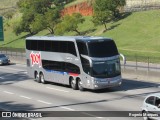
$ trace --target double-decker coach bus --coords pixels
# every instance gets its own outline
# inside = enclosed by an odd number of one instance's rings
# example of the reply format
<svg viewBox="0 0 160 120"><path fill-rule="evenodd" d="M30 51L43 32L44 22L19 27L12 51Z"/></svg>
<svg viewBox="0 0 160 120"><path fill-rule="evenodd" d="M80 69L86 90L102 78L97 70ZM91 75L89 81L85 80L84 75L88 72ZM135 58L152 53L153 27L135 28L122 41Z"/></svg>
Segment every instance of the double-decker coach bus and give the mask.
<svg viewBox="0 0 160 120"><path fill-rule="evenodd" d="M112 39L103 37L73 36L34 36L26 38L26 47L27 69L28 73L30 77L35 78L36 82L46 83L47 81L64 84L69 85L74 89L84 90L85 88L90 89L101 89L111 87L120 86L122 82L121 75L120 60L118 51L115 43Z"/></svg>

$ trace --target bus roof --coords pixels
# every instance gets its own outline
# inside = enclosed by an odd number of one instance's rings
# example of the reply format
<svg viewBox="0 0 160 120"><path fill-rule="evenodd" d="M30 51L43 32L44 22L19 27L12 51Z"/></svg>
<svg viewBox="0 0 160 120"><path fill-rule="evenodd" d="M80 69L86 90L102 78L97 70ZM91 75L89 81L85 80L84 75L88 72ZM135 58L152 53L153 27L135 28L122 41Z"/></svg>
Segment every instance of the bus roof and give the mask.
<svg viewBox="0 0 160 120"><path fill-rule="evenodd" d="M32 37L27 37L26 40L58 40L69 41L73 41L78 40L86 42L92 40L103 40L101 39L106 40L113 40L110 38L103 37L91 36L30 36Z"/></svg>

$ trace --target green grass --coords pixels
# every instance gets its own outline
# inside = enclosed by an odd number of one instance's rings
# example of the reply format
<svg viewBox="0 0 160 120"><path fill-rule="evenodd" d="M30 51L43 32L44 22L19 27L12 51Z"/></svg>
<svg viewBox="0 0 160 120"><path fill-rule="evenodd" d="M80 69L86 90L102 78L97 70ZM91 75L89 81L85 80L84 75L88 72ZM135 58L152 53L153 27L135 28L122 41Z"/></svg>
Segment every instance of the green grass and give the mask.
<svg viewBox="0 0 160 120"><path fill-rule="evenodd" d="M7 8L16 6L16 3L20 0L0 0L0 8Z"/></svg>
<svg viewBox="0 0 160 120"><path fill-rule="evenodd" d="M120 52L127 56L136 56L134 55L143 56L156 57L160 58L160 10L150 10L152 11L134 12L132 13L123 19L119 20L120 21L112 22L107 24L108 28L107 32L103 32L104 30L104 26L102 25L98 26L94 26L92 22L92 17L85 17L86 21L82 24L80 24L78 29L83 33L87 33L84 35L98 36L102 36L109 37L114 39L117 45ZM24 41L26 33L21 34L20 36L16 36L13 32L13 24L16 24L17 20L17 17L14 17L13 19L9 21L5 21L5 32L4 30L5 36L5 40L4 42L0 42L0 47L9 47L24 48ZM44 30L37 34L38 35L46 35L50 32L48 30ZM76 35L76 33L74 32L70 32L68 33L63 34L65 35Z"/></svg>
<svg viewBox="0 0 160 120"><path fill-rule="evenodd" d="M86 21L83 26L82 24L80 27L80 30L84 31L88 29L88 28L92 29L96 29L96 30L86 35L99 36L109 37L114 39L118 47L119 51L127 56L133 55L154 57L158 57L160 58L160 34L160 10L150 10L152 11L134 12L132 13L127 17L118 21L109 23L108 25L108 29L106 32L102 32L104 31L104 26L94 26L92 22L91 21L92 17L88 17L87 16Z"/></svg>
<svg viewBox="0 0 160 120"><path fill-rule="evenodd" d="M136 54L148 56L160 56L160 34L160 21L159 23L160 17L160 11L158 10L154 10L152 11L136 12L131 14L131 15L124 19L119 21L109 25L119 25L113 29L101 34L101 36L108 36L113 38L116 42L120 51L127 53L127 51L131 54Z"/></svg>
<svg viewBox="0 0 160 120"><path fill-rule="evenodd" d="M16 10L16 5L19 0L0 0L0 16L6 14L7 12L9 12L7 13L12 12Z"/></svg>

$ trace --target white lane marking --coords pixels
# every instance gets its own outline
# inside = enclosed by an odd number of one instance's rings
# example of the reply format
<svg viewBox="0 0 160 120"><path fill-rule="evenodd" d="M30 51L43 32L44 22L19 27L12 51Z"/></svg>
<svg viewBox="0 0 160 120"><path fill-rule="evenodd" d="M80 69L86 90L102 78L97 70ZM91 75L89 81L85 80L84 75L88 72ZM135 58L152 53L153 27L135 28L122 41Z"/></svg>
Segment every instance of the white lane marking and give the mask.
<svg viewBox="0 0 160 120"><path fill-rule="evenodd" d="M45 88L50 89L63 92L70 92L68 91L59 89L48 87Z"/></svg>
<svg viewBox="0 0 160 120"><path fill-rule="evenodd" d="M99 117L92 114L86 113L87 112L82 112L82 113L87 115L93 117L100 119L104 118L103 117ZM107 118L107 120L108 120L108 119Z"/></svg>
<svg viewBox="0 0 160 120"><path fill-rule="evenodd" d="M1 106L0 107L1 109L5 111L12 111L8 109Z"/></svg>
<svg viewBox="0 0 160 120"><path fill-rule="evenodd" d="M30 97L24 96L21 95L20 97L27 99L32 99Z"/></svg>
<svg viewBox="0 0 160 120"><path fill-rule="evenodd" d="M97 117L95 118L101 119L104 117Z"/></svg>
<svg viewBox="0 0 160 120"><path fill-rule="evenodd" d="M59 107L61 108L72 111L76 111L75 110L67 107Z"/></svg>
<svg viewBox="0 0 160 120"><path fill-rule="evenodd" d="M45 102L47 101L37 100L39 102L50 105L51 104L53 103Z"/></svg>
<svg viewBox="0 0 160 120"><path fill-rule="evenodd" d="M10 94L14 94L14 93L7 91L2 91L5 93Z"/></svg>
<svg viewBox="0 0 160 120"><path fill-rule="evenodd" d="M6 67L1 67L4 69L8 70L21 71L25 71L22 69L17 69Z"/></svg>
<svg viewBox="0 0 160 120"><path fill-rule="evenodd" d="M22 73L26 74L29 72L25 71Z"/></svg>

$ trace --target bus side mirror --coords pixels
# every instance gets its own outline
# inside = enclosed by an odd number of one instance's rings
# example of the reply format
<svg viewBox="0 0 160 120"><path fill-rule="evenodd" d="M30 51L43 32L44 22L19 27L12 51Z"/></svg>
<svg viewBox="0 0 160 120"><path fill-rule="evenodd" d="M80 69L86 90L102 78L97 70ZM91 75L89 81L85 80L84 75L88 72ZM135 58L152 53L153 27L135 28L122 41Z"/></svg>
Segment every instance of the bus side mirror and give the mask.
<svg viewBox="0 0 160 120"><path fill-rule="evenodd" d="M126 57L122 54L119 55L122 57L124 65L126 64Z"/></svg>

